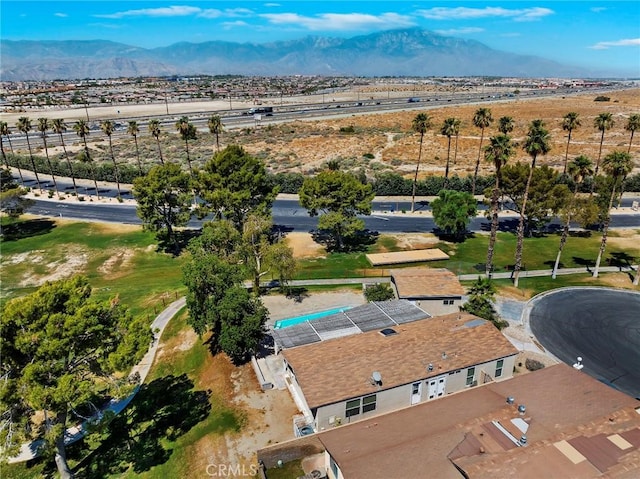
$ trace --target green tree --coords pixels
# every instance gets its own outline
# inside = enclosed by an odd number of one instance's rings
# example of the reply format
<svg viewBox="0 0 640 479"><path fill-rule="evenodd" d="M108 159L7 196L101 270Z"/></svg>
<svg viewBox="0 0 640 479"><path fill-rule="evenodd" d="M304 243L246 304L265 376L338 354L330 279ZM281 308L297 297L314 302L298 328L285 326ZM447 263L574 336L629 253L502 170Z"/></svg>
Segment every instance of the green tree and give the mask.
<svg viewBox="0 0 640 479"><path fill-rule="evenodd" d="M57 197L59 198L60 194L58 188L53 169L48 152L47 135L47 131L49 130L50 124L49 120L46 118L38 118L38 122L37 129L40 133L43 141L43 145L45 150L45 154L49 170Z"/></svg>
<svg viewBox="0 0 640 479"><path fill-rule="evenodd" d="M69 173L72 179L74 191L76 198L78 197L78 193L75 176L72 165L69 159L69 157L64 140L63 134L67 129L66 125L62 119L57 118L52 120L52 129L57 135L58 133L63 149L64 155L69 171Z"/></svg>
<svg viewBox="0 0 640 479"><path fill-rule="evenodd" d="M496 327L500 330L508 326L508 323L500 318L494 306L496 289L490 278L479 277L469 288L467 292L469 296L468 300L460 309L474 315L492 322Z"/></svg>
<svg viewBox="0 0 640 479"><path fill-rule="evenodd" d="M82 160L90 165L90 169L91 171L96 193L97 199L100 199L99 191L96 178L95 169L93 165L93 161L90 154L87 144L86 137L90 134L90 130L89 126L85 120L80 119L74 123L73 128L77 135L81 137L83 141L84 147L84 155L82 156Z"/></svg>
<svg viewBox="0 0 640 479"><path fill-rule="evenodd" d="M308 210L310 216L314 217L320 215L318 226L321 230L326 230L331 234L338 250L343 250L345 246L345 240L352 238L360 231L364 230L364 221L358 218L357 214L367 215L371 214L372 201L375 195L371 185L361 183L356 177L348 172L325 170L314 177L306 178L299 193L300 203L302 207Z"/></svg>
<svg viewBox="0 0 640 479"><path fill-rule="evenodd" d="M448 141L447 153L447 157L445 171L445 178L444 189L447 189L448 183L449 170L450 158L451 142L451 138L459 133L459 124L455 118L451 117L445 119L439 133L447 137Z"/></svg>
<svg viewBox="0 0 640 479"><path fill-rule="evenodd" d="M594 120L594 127L598 129L601 133L598 155L595 168L595 175L598 176L601 158L605 132L613 127L615 123L613 117L611 113L600 113Z"/></svg>
<svg viewBox="0 0 640 479"><path fill-rule="evenodd" d="M254 295L259 295L260 291L260 278L269 272L266 259L269 249L271 245L269 236L273 223L269 217L250 213L243 224L242 237L243 242L242 246L245 253L244 263L252 279Z"/></svg>
<svg viewBox="0 0 640 479"><path fill-rule="evenodd" d="M265 258L273 275L277 278L281 292L288 294L290 290L289 283L293 278L297 270L298 266L296 259L294 258L293 251L284 241L280 240L272 244L268 250Z"/></svg>
<svg viewBox="0 0 640 479"><path fill-rule="evenodd" d="M568 132L567 143L566 147L564 163L563 174L567 174L568 155L569 147L571 139L572 132L580 126L581 126L581 122L579 118L579 114L576 112L570 112L564 115L562 123L562 129Z"/></svg>
<svg viewBox="0 0 640 479"><path fill-rule="evenodd" d="M195 250L202 253L211 253L231 263L238 263L242 261L240 249L242 244L242 236L231 221L224 219L204 222L201 235L190 241L189 246L191 250Z"/></svg>
<svg viewBox="0 0 640 479"><path fill-rule="evenodd" d="M230 145L214 155L212 159L206 162L202 170L197 173L196 190L203 203L199 208L199 214L202 216L212 212L215 218L226 218L233 222L238 230L242 230L243 225L249 213L257 213L264 216L269 214L272 205L278 192L278 188L270 180L263 162L248 154L242 147L235 145Z"/></svg>
<svg viewBox="0 0 640 479"><path fill-rule="evenodd" d="M185 144L185 148L187 157L187 161L190 175L193 179L193 171L190 157L189 148L189 140L196 140L196 129L194 125L190 123L188 117L184 116L177 121L175 125L177 130Z"/></svg>
<svg viewBox="0 0 640 479"><path fill-rule="evenodd" d="M498 119L498 131L504 135L508 135L510 133L514 130L515 124L513 117L509 116L504 116Z"/></svg>
<svg viewBox="0 0 640 479"><path fill-rule="evenodd" d="M385 301L390 300L395 298L394 292L388 283L378 283L376 284L367 286L364 291L365 298L368 302L381 301Z"/></svg>
<svg viewBox="0 0 640 479"><path fill-rule="evenodd" d="M15 452L23 441L33 439L31 431L42 434L45 440L44 454L52 450L60 476L65 479L74 477L66 461L64 434L67 427L81 421L76 412L90 404L96 395L119 397L130 393L133 385L127 386L127 378L117 379L115 372L124 372L143 357L152 339L152 332L142 319L136 319L114 299L97 301L91 297L91 287L85 277L76 277L66 280L46 283L31 294L10 300L3 306L0 318L3 339L2 380L0 384L0 403L3 425L0 429L4 445L10 446L8 452ZM35 427L37 418L44 418L40 427Z"/></svg>
<svg viewBox="0 0 640 479"><path fill-rule="evenodd" d="M441 190L437 198L432 203L432 211L435 224L446 233L458 238L464 237L471 219L475 217L477 213L477 207L475 197L467 192L462 192L451 190Z"/></svg>
<svg viewBox="0 0 640 479"><path fill-rule="evenodd" d="M137 203L137 214L142 221L144 229L159 233L162 239L166 236L167 242L173 245L177 253L179 246L175 231L176 227L186 226L192 215L191 204L191 181L189 176L181 170L180 166L174 163L169 163L164 165L157 165L151 168L146 175L135 179L133 185L133 193Z"/></svg>
<svg viewBox="0 0 640 479"><path fill-rule="evenodd" d="M490 126L493 120L491 110L487 108L479 108L475 113L472 121L473 121L474 126L481 129L481 135L477 159L475 167L473 179L472 184L472 195L475 195L476 184L479 168L482 151L482 146L484 134L485 129Z"/></svg>
<svg viewBox="0 0 640 479"><path fill-rule="evenodd" d="M160 121L156 119L149 120L148 127L149 131L156 140L158 151L160 162L164 166L164 162L161 149L160 142L159 138L161 134Z"/></svg>
<svg viewBox="0 0 640 479"><path fill-rule="evenodd" d="M139 153L139 149L138 145L137 136L139 133L139 127L137 121L133 120L129 120L127 128L127 133L133 137L135 145L136 153L136 157L140 176L144 175L143 171Z"/></svg>
<svg viewBox="0 0 640 479"><path fill-rule="evenodd" d="M32 128L31 120L27 117L20 117L16 125L16 128L25 135L28 147L29 156L34 174L36 178L37 187L41 192L42 189L32 151L29 138L29 132Z"/></svg>
<svg viewBox="0 0 640 479"><path fill-rule="evenodd" d="M542 120L532 120L530 127L523 145L523 150L532 157L531 165L523 196L522 205L520 209L520 217L517 232L517 242L515 255L514 274L514 285L518 288L519 275L522 263L522 255L524 236L525 232L524 228L524 224L527 202L532 178L535 170L537 157L540 155L546 155L551 149L549 132L544 128L544 124Z"/></svg>
<svg viewBox="0 0 640 479"><path fill-rule="evenodd" d="M493 257L499 223L499 205L501 169L515 153L513 144L510 137L506 134L500 134L490 138L490 143L485 149L485 160L493 164L495 169L495 185L491 192L490 207L491 227L487 253L486 270L487 277L491 278L493 270Z"/></svg>
<svg viewBox="0 0 640 479"><path fill-rule="evenodd" d="M222 121L219 115L211 115L208 120L208 125L210 133L215 136L216 142L216 152L220 152L219 135L223 130L223 126Z"/></svg>
<svg viewBox="0 0 640 479"><path fill-rule="evenodd" d="M630 115L626 124L625 129L630 132L630 139L627 153L631 154L630 153L635 131L640 129L640 114L635 113Z"/></svg>
<svg viewBox="0 0 640 479"><path fill-rule="evenodd" d="M26 191L14 182L13 178L9 170L1 169L0 172L0 211L10 218L15 219L22 215L29 207L33 206L34 201L24 197Z"/></svg>
<svg viewBox="0 0 640 479"><path fill-rule="evenodd" d="M426 113L418 113L412 121L412 128L414 132L419 133L420 136L419 153L414 176L412 192L412 199L411 212L415 212L415 200L417 181L421 160L424 135L431 126L432 122L430 116Z"/></svg>
<svg viewBox="0 0 640 479"><path fill-rule="evenodd" d="M100 127L104 134L107 135L108 139L110 154L111 158L114 168L115 179L117 184L118 197L121 197L121 192L119 178L119 173L118 168L114 154L112 144L112 135L115 129L115 125L113 121L109 120L105 120L101 122Z"/></svg>
<svg viewBox="0 0 640 479"><path fill-rule="evenodd" d="M621 188L621 184L633 168L633 162L629 153L619 151L615 151L605 156L603 163L603 169L610 178L612 186L607 210L603 226L603 230L601 243L594 270L593 277L598 277L601 260L605 250L610 222L611 216L611 211L616 193L617 187Z"/></svg>
<svg viewBox="0 0 640 479"><path fill-rule="evenodd" d="M3 159L7 168L9 168L9 165L4 148L3 138L6 137L7 141L8 141L12 156L15 158L13 148L10 137L11 132L8 123L4 121L0 121L0 144L2 147L2 151ZM19 175L21 184L24 185L24 181L19 162L16 158L16 166L18 170Z"/></svg>

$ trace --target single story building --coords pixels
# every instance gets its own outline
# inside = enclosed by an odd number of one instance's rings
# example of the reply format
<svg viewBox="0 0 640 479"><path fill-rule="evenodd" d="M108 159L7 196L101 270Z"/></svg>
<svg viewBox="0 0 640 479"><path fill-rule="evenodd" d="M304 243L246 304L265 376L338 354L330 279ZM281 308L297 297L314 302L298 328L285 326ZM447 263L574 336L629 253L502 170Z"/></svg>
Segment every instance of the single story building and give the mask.
<svg viewBox="0 0 640 479"><path fill-rule="evenodd" d="M455 395L323 432L317 435L325 450L325 470L329 479L394 479L418 477L432 477L442 479L488 479L516 477L520 479L561 478L591 479L601 477L627 479L640 477L640 402L564 364L557 364L532 373L523 374L505 381L495 382Z"/></svg>
<svg viewBox="0 0 640 479"><path fill-rule="evenodd" d="M391 282L394 287L397 298L409 300L422 309L434 316L444 315L458 311L463 302L465 291L455 274L444 268L412 267L390 270Z"/></svg>
<svg viewBox="0 0 640 479"><path fill-rule="evenodd" d="M511 377L518 351L491 323L470 314L460 312L451 315L420 320L283 350L285 379L298 405L316 432L333 427L435 399L484 383Z"/></svg>

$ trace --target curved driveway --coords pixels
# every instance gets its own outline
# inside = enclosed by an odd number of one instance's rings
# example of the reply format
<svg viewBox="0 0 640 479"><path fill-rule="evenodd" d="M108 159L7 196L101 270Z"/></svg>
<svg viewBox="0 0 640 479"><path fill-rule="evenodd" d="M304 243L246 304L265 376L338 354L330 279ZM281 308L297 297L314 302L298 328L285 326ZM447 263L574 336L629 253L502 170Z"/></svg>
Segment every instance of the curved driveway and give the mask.
<svg viewBox="0 0 640 479"><path fill-rule="evenodd" d="M567 364L574 364L578 356L582 356L584 366L583 371L595 378L634 397L640 397L640 293L606 288L564 288L541 295L530 303L529 321L531 329L537 339L548 351Z"/></svg>

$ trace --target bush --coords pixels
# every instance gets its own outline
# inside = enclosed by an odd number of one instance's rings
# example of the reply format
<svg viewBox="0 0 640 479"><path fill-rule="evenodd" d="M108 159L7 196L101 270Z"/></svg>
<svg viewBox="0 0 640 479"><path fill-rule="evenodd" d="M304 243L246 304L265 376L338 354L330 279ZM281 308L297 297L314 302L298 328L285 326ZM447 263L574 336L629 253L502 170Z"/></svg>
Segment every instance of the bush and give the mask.
<svg viewBox="0 0 640 479"><path fill-rule="evenodd" d="M364 295L367 301L384 301L392 299L396 296L389 284L385 283L379 283L377 284L365 286Z"/></svg>
<svg viewBox="0 0 640 479"><path fill-rule="evenodd" d="M537 360L529 358L527 358L525 362L525 366L527 370L531 371L535 371L541 369L542 369L546 366L543 363Z"/></svg>
<svg viewBox="0 0 640 479"><path fill-rule="evenodd" d="M605 96L601 95L599 96L598 96L593 100L596 102L606 102L610 101L610 97Z"/></svg>

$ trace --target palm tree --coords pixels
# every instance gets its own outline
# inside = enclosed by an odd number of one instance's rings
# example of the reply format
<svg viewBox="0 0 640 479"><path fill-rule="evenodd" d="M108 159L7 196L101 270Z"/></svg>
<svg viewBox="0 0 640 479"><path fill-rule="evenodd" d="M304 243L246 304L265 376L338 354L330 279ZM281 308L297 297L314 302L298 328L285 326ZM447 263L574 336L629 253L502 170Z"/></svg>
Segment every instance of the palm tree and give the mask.
<svg viewBox="0 0 640 479"><path fill-rule="evenodd" d="M605 132L610 129L614 126L614 121L611 113L600 113L594 120L594 126L601 132L601 136L598 156L597 158L594 175L597 176L599 171L602 149L604 138ZM593 191L593 185L592 187L592 193Z"/></svg>
<svg viewBox="0 0 640 479"><path fill-rule="evenodd" d="M631 171L633 168L633 162L629 153L618 151L614 151L603 158L603 169L609 177L611 181L611 193L609 201L607 213L604 221L602 239L594 270L593 277L598 277L601 260L606 247L607 238L611 215L611 210L616 193L617 188Z"/></svg>
<svg viewBox="0 0 640 479"><path fill-rule="evenodd" d="M114 172L115 178L117 185L118 197L122 196L120 188L118 167L115 158L113 151L112 144L112 135L115 128L114 122L110 120L103 120L100 125L101 130L108 136L109 148L112 161L114 168Z"/></svg>
<svg viewBox="0 0 640 479"><path fill-rule="evenodd" d="M415 212L415 199L417 180L421 160L423 141L424 135L431 126L431 119L427 113L418 113L412 121L412 130L420 134L419 154L414 177L412 192L412 197L411 212Z"/></svg>
<svg viewBox="0 0 640 479"><path fill-rule="evenodd" d="M472 195L475 195L475 191L477 178L482 150L482 146L484 133L485 128L489 127L493 120L491 114L491 110L487 108L479 108L475 113L473 119L473 123L475 127L481 128L481 135L479 148L478 153L474 174L472 185Z"/></svg>
<svg viewBox="0 0 640 479"><path fill-rule="evenodd" d="M62 119L53 119L52 124L52 130L59 135L61 143L69 170L72 179L74 191L76 198L78 197L78 192L76 184L76 181L71 162L70 162L69 158L64 141L63 134L67 129L66 125Z"/></svg>
<svg viewBox="0 0 640 479"><path fill-rule="evenodd" d="M556 278L562 252L567 240L573 212L576 206L576 202L580 186L586 177L593 175L594 171L592 161L584 155L580 155L568 164L567 172L574 182L574 188L573 195L570 201L571 203L566 210L565 221L562 233L558 252L552 273L552 279Z"/></svg>
<svg viewBox="0 0 640 479"><path fill-rule="evenodd" d="M495 168L495 184L491 198L491 229L487 253L486 270L486 276L491 279L493 271L493 258L495 245L499 223L499 215L498 217L501 168L508 162L509 158L515 154L514 147L510 137L506 134L500 134L490 138L490 144L485 149L485 160L493 164Z"/></svg>
<svg viewBox="0 0 640 479"><path fill-rule="evenodd" d="M96 194L98 201L100 198L99 191L96 179L95 170L93 166L93 161L90 155L86 140L86 136L90 135L90 129L88 124L86 120L81 119L76 121L73 126L73 128L77 135L81 137L83 141L84 145L84 150L83 161L89 163L94 183Z"/></svg>
<svg viewBox="0 0 640 479"><path fill-rule="evenodd" d="M531 122L530 127L523 145L523 149L532 159L531 165L523 197L520 213L519 223L517 229L517 243L515 255L515 261L513 273L514 285L518 288L519 275L522 264L522 257L524 234L524 225L526 209L531 182L536 164L536 160L538 156L547 154L551 149L549 132L545 129L543 121L538 119Z"/></svg>
<svg viewBox="0 0 640 479"><path fill-rule="evenodd" d="M2 154L8 169L9 167L8 162L2 141L2 137L6 137L8 141L12 156L14 157L18 171L21 183L24 187L24 181L19 162L18 158L15 157L10 137L11 131L10 131L8 123L4 121L0 121L0 145L2 145Z"/></svg>
<svg viewBox="0 0 640 479"><path fill-rule="evenodd" d="M513 117L509 116L504 116L498 119L498 129L501 134L507 135L514 130L515 124Z"/></svg>
<svg viewBox="0 0 640 479"><path fill-rule="evenodd" d="M457 161L458 143L459 135L462 123L460 119L456 118L454 118L455 138L454 155L453 164L456 165Z"/></svg>
<svg viewBox="0 0 640 479"><path fill-rule="evenodd" d="M136 156L139 169L139 173L142 177L143 171L140 159L137 138L139 132L139 128L136 120L132 120L128 122L127 133L133 136L135 144L136 152Z"/></svg>
<svg viewBox="0 0 640 479"><path fill-rule="evenodd" d="M38 124L37 129L41 134L45 151L46 158L47 162L54 186L55 191L58 198L60 197L59 191L57 185L54 173L48 152L47 137L47 131L50 126L48 118L38 118Z"/></svg>
<svg viewBox="0 0 640 479"><path fill-rule="evenodd" d="M631 148L634 135L635 131L640 128L640 114L631 114L625 126L625 129L630 132L630 140L628 149L627 153L630 153Z"/></svg>
<svg viewBox="0 0 640 479"><path fill-rule="evenodd" d="M441 134L447 137L448 141L447 157L445 171L445 176L444 189L447 189L448 184L448 180L450 159L451 139L456 133L456 127L457 127L455 118L446 118L440 130Z"/></svg>
<svg viewBox="0 0 640 479"><path fill-rule="evenodd" d="M208 120L208 126L211 134L215 135L216 139L216 151L220 151L219 138L219 134L222 132L223 128L222 122L220 116L216 115L211 115Z"/></svg>
<svg viewBox="0 0 640 479"><path fill-rule="evenodd" d="M28 132L32 130L31 120L27 117L20 117L16 125L17 129L25 135L28 146L30 160L36 179L38 189L42 191L42 189L34 159L32 153Z"/></svg>
<svg viewBox="0 0 640 479"><path fill-rule="evenodd" d="M564 115L562 123L562 129L568 132L567 146L566 147L563 174L567 174L567 168L569 145L571 140L572 132L580 126L581 122L579 118L579 114L575 112L570 112Z"/></svg>
<svg viewBox="0 0 640 479"><path fill-rule="evenodd" d="M185 141L185 145L187 157L187 161L190 175L193 179L193 172L189 152L188 139L196 139L196 130L194 126L189 121L187 116L183 116L176 122L175 126L181 137Z"/></svg>
<svg viewBox="0 0 640 479"><path fill-rule="evenodd" d="M148 127L149 131L156 140L157 144L160 161L161 164L164 165L160 144L159 137L161 133L160 124L159 120L155 119L149 120Z"/></svg>

